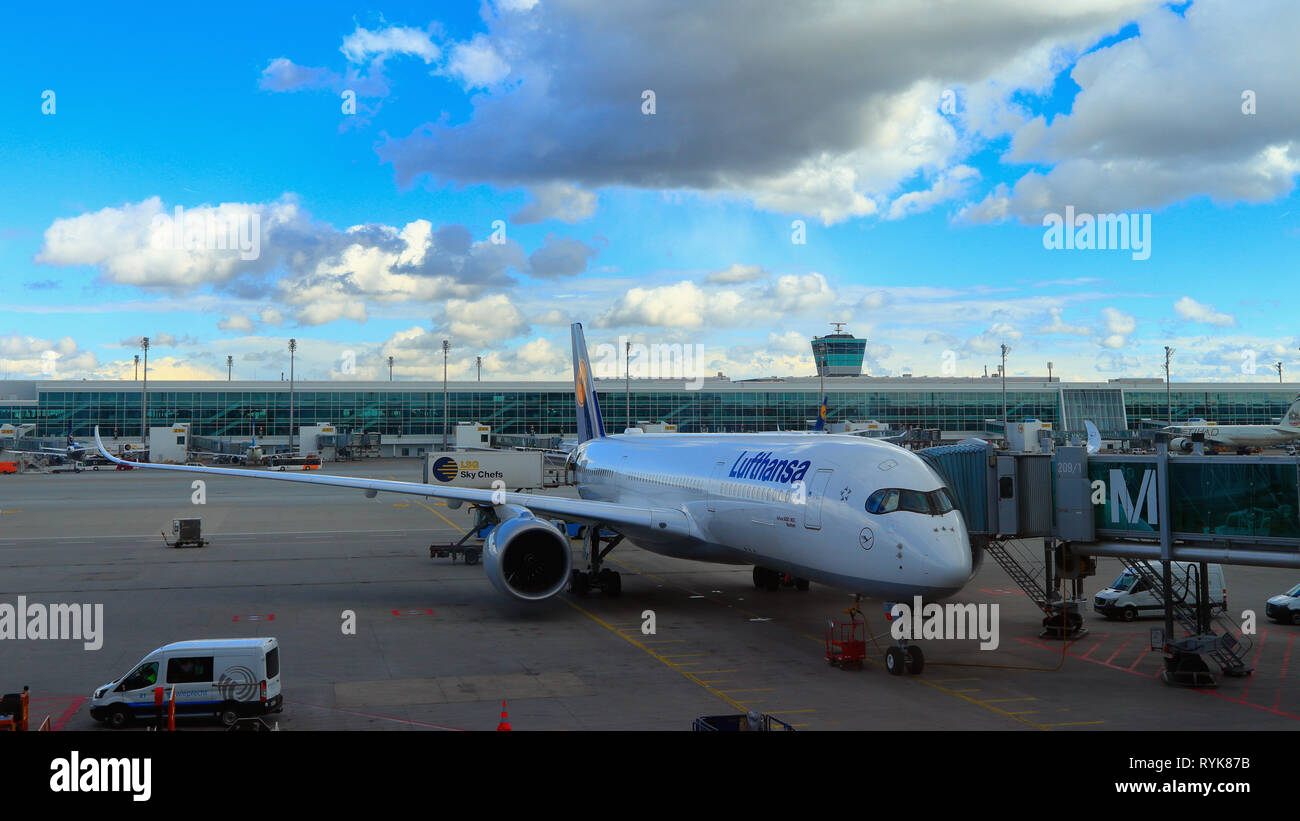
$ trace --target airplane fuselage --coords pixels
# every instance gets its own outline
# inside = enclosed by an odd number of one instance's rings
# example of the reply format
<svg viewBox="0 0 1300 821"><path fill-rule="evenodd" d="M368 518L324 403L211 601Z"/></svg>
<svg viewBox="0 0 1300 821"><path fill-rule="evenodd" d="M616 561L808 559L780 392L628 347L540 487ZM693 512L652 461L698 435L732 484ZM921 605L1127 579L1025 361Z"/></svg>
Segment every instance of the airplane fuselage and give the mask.
<svg viewBox="0 0 1300 821"><path fill-rule="evenodd" d="M1203 434L1206 442L1228 448L1248 448L1267 447L1295 442L1300 442L1300 430L1279 425L1197 425L1171 425L1165 429L1176 436L1189 437L1199 433Z"/></svg>
<svg viewBox="0 0 1300 821"><path fill-rule="evenodd" d="M760 434L673 434L619 434L581 443L572 454L580 496L585 499L685 511L688 532L619 526L637 545L669 556L715 562L758 565L859 593L889 599L947 597L958 590L971 578L972 553L964 521L957 510L868 512L866 503L878 490L897 489L929 494L943 489L943 479L918 456L893 445L844 435Z"/></svg>

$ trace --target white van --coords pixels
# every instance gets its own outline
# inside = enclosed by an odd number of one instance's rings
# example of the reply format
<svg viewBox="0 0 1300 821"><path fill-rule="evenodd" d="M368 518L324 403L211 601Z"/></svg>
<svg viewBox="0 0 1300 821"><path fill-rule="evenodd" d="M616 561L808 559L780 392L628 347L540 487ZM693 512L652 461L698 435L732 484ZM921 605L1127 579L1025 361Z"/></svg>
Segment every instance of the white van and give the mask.
<svg viewBox="0 0 1300 821"><path fill-rule="evenodd" d="M1109 620L1118 617L1130 622L1141 615L1163 615L1163 607L1143 578L1126 569L1110 586L1098 592L1094 600L1094 609ZM1171 563L1171 579L1175 601L1193 605L1197 596L1199 563L1175 561ZM1227 609L1227 593L1222 566L1218 564L1208 564L1208 582L1211 613L1223 611ZM1161 561L1150 561L1145 564L1157 578L1162 578L1163 570Z"/></svg>
<svg viewBox="0 0 1300 821"><path fill-rule="evenodd" d="M170 643L150 653L122 677L95 690L90 701L90 716L115 728L126 726L133 718L156 715L155 688L162 685L167 698L175 685L176 714L212 714L228 727L242 717L282 711L282 700L277 639L270 637L260 638L199 640Z"/></svg>

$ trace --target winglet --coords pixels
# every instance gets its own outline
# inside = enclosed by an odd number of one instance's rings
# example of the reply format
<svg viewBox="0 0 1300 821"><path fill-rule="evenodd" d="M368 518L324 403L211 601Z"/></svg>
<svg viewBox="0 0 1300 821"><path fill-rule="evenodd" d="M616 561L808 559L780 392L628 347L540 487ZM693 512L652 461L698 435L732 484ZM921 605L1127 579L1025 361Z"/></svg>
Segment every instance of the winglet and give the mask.
<svg viewBox="0 0 1300 821"><path fill-rule="evenodd" d="M125 464L125 461L111 455L107 450L101 440L98 425L94 427L94 439L96 447L100 455L114 463L119 464Z"/></svg>
<svg viewBox="0 0 1300 821"><path fill-rule="evenodd" d="M571 327L575 394L575 405L577 424L577 439L579 443L606 436L600 412L590 363L581 323L573 323Z"/></svg>

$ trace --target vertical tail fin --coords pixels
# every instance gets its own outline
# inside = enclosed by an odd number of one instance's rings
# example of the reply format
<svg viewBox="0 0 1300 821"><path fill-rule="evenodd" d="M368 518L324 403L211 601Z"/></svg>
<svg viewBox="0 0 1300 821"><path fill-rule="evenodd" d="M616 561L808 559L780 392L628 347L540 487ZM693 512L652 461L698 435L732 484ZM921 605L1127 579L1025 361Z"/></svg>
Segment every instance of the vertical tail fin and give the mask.
<svg viewBox="0 0 1300 821"><path fill-rule="evenodd" d="M1300 430L1300 395L1297 395L1281 419L1281 426L1295 430Z"/></svg>
<svg viewBox="0 0 1300 821"><path fill-rule="evenodd" d="M813 430L815 432L823 431L825 428L828 400L828 396L824 396L818 410L818 417L814 425Z"/></svg>
<svg viewBox="0 0 1300 821"><path fill-rule="evenodd" d="M598 404L589 358L581 324L575 323L571 326L572 340L576 411L578 441L583 442L591 439L602 438L606 435Z"/></svg>

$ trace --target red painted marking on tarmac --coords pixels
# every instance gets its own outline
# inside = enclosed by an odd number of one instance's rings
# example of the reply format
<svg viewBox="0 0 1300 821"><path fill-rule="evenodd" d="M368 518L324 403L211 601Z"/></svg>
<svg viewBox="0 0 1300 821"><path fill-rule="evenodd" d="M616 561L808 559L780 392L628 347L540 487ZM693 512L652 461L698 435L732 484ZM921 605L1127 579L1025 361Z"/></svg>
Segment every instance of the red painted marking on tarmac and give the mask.
<svg viewBox="0 0 1300 821"><path fill-rule="evenodd" d="M1126 669L1132 673L1138 665L1151 653L1154 652L1150 647L1146 647L1143 651L1131 665Z"/></svg>
<svg viewBox="0 0 1300 821"><path fill-rule="evenodd" d="M1110 665L1116 656L1133 640L1134 636L1130 635L1111 656L1107 658L1105 664Z"/></svg>
<svg viewBox="0 0 1300 821"><path fill-rule="evenodd" d="M1149 676L1131 669L1089 658L1085 655L1069 652L1069 647L1074 645L1073 641L1064 651L1066 655L1117 670L1144 677L1153 678L1159 675L1159 671ZM1050 646L1035 640L1017 637L1016 641L1060 654L1062 650L1057 647Z"/></svg>
<svg viewBox="0 0 1300 821"><path fill-rule="evenodd" d="M401 723L416 724L444 730L461 732L465 729L445 726L417 720L399 718L335 707L329 707L293 701L285 700L285 704L291 704L319 709L346 713L366 717L382 719Z"/></svg>
<svg viewBox="0 0 1300 821"><path fill-rule="evenodd" d="M1094 652L1104 644L1109 637L1108 635L1099 636L1097 643L1085 654L1080 658L1089 658L1093 652Z"/></svg>
<svg viewBox="0 0 1300 821"><path fill-rule="evenodd" d="M231 621L238 622L274 621L275 617L274 614L253 614L249 615L235 615Z"/></svg>
<svg viewBox="0 0 1300 821"><path fill-rule="evenodd" d="M419 609L397 610L396 609L391 611L394 616L430 616L434 615L434 611L430 609Z"/></svg>
<svg viewBox="0 0 1300 821"><path fill-rule="evenodd" d="M1264 647L1268 630L1260 630L1259 637L1259 643L1255 651L1256 665L1258 661L1262 656L1262 651ZM1244 699L1248 697L1251 685L1256 676L1252 673L1246 680L1241 697Z"/></svg>
<svg viewBox="0 0 1300 821"><path fill-rule="evenodd" d="M42 711L35 705L47 701L72 701L57 718L51 720L51 730L60 731L76 713L86 701L88 697L68 697L43 697L30 699L29 716L32 727L38 726L40 722L34 720L37 713Z"/></svg>
<svg viewBox="0 0 1300 821"><path fill-rule="evenodd" d="M1281 688L1280 686L1274 708L1246 701L1242 698L1231 697L1216 691L1194 688L1193 691L1198 693L1267 712L1271 714L1293 719L1300 720L1300 716L1280 710L1277 706L1280 702ZM1066 655L1085 660L1110 668L1146 678L1158 678L1160 674L1159 668L1151 675L1139 672L1131 668L1127 668L1068 652L1067 646ZM1035 640L1017 637L1016 641L1058 653L1062 651ZM1290 645L1286 656L1289 660ZM1294 641L1295 633L1291 639Z"/></svg>
<svg viewBox="0 0 1300 821"><path fill-rule="evenodd" d="M1282 668L1279 679L1279 685L1274 704L1274 709L1279 708L1282 693L1287 672L1292 646L1297 634L1292 633L1283 659Z"/></svg>
<svg viewBox="0 0 1300 821"><path fill-rule="evenodd" d="M980 592L988 593L994 595L1018 595L1022 594L1022 591L1002 588L979 588Z"/></svg>
<svg viewBox="0 0 1300 821"><path fill-rule="evenodd" d="M1194 691L1206 695L1211 696L1257 709L1273 714L1297 720L1300 720L1300 715L1293 714L1282 711L1276 708L1272 708L1246 701L1242 699L1226 696L1221 693L1200 689L1195 689Z"/></svg>

